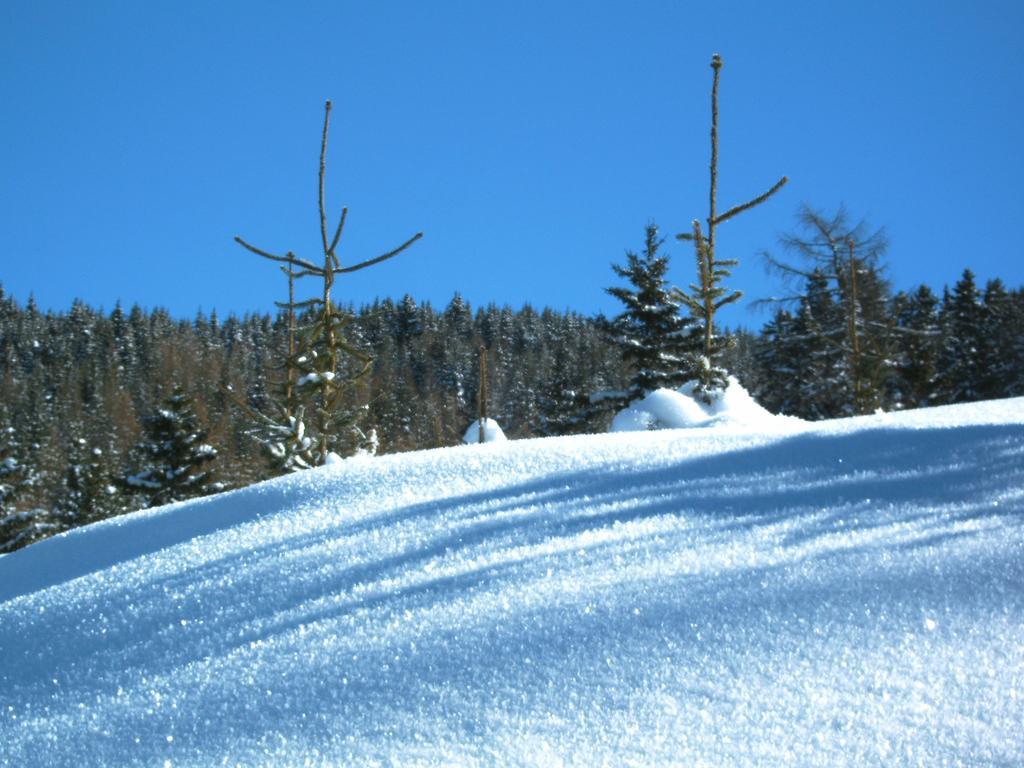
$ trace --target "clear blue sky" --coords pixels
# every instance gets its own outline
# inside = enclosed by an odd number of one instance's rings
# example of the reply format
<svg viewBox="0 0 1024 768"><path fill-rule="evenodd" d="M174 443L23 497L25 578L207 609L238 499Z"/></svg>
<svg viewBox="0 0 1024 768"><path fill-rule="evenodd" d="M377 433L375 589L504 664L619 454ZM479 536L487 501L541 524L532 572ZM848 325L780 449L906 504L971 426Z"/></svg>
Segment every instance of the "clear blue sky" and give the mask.
<svg viewBox="0 0 1024 768"><path fill-rule="evenodd" d="M176 316L268 310L286 291L281 273L231 242L236 233L267 249L317 255L316 171L324 99L334 100L327 186L331 215L350 207L342 260L374 257L422 229L426 237L402 258L338 280L336 296L355 303L408 293L443 307L457 289L475 305L493 302L615 313L617 303L601 289L616 281L608 265L639 246L649 217L671 235L706 214L710 54L722 54L720 201L726 207L759 193L785 173L791 183L769 203L721 227L719 253L742 261L732 282L754 300L778 291L756 255L792 225L801 202L831 210L841 203L890 233L889 273L896 287L952 284L967 265L983 279L999 276L1014 288L1024 283L1019 221L1023 206L1024 5L1019 2L468 2L60 2L10 0L0 5L0 284L23 303L31 292L43 308L66 310L74 296L110 310L116 301L169 308ZM692 252L672 243L674 284L692 281ZM766 316L740 308L727 319L757 327Z"/></svg>

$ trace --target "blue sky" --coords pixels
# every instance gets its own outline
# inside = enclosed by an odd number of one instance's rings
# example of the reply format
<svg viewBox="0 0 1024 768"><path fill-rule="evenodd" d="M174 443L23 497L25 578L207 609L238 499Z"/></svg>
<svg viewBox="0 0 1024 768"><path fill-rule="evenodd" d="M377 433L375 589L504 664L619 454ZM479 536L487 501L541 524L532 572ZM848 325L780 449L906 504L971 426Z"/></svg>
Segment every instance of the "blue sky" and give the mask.
<svg viewBox="0 0 1024 768"><path fill-rule="evenodd" d="M232 243L236 233L266 249L315 258L319 244L315 179L324 99L334 100L327 186L330 215L350 207L340 258L348 262L377 255L422 229L426 236L401 258L338 280L335 296L355 304L408 293L443 307L457 290L475 305L496 302L615 313L617 303L602 290L616 281L608 265L642 244L644 224L653 217L668 235L706 215L710 54L719 52L725 61L720 90L720 206L733 205L761 192L785 173L791 183L771 201L720 228L719 254L740 259L732 284L753 300L780 292L757 255L792 225L800 203L831 211L841 204L890 233L889 274L896 287L952 284L967 265L983 280L998 276L1014 287L1024 284L1018 221L1022 206L1021 102L1024 97L1024 5L1017 2L719 2L524 2L119 3L8 2L0 6L0 232L4 244L0 284L23 302L31 292L42 307L62 310L76 297L109 310L116 301L169 308L176 316L269 310L286 289L280 272ZM694 262L689 248L669 242L674 284L691 282ZM726 319L757 327L766 316L745 306Z"/></svg>

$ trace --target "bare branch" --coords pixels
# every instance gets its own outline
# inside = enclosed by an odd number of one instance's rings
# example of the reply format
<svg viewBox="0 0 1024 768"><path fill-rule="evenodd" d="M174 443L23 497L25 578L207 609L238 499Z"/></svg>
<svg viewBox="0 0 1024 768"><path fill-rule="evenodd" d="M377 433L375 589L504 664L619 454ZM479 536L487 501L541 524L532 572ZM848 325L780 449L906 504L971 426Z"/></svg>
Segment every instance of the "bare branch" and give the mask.
<svg viewBox="0 0 1024 768"><path fill-rule="evenodd" d="M798 303L805 298L801 295L795 295L783 297L772 297L757 299L751 302L750 306L757 308L762 308L766 306L783 304L788 305L793 305Z"/></svg>
<svg viewBox="0 0 1024 768"><path fill-rule="evenodd" d="M254 409L239 396L230 385L225 384L221 384L220 390L222 394L247 415L255 420L259 420L265 423L273 423L269 418Z"/></svg>
<svg viewBox="0 0 1024 768"><path fill-rule="evenodd" d="M394 250L372 259L361 262L353 266L332 270L336 274L351 273L384 261L389 259L397 255L406 249L423 236L421 231Z"/></svg>
<svg viewBox="0 0 1024 768"><path fill-rule="evenodd" d="M274 302L276 306L283 308L291 307L297 309L312 307L316 306L322 303L322 300L318 298L313 298L308 300L296 303L289 304L280 302Z"/></svg>
<svg viewBox="0 0 1024 768"><path fill-rule="evenodd" d="M737 206L725 212L714 220L715 225L720 224L737 215L764 202L781 189L788 182L788 177L784 176L771 188L766 192L758 197L746 203Z"/></svg>
<svg viewBox="0 0 1024 768"><path fill-rule="evenodd" d="M275 261L298 265L308 269L317 269L315 266L297 257L291 251L283 257L271 254L247 243L241 237L237 236L233 239L248 250L262 257Z"/></svg>
<svg viewBox="0 0 1024 768"><path fill-rule="evenodd" d="M780 275L786 280L792 279L794 276L806 279L810 278L815 270L805 270L777 259L767 251L762 251L762 256L766 270L770 273L775 273Z"/></svg>
<svg viewBox="0 0 1024 768"><path fill-rule="evenodd" d="M336 248L340 240L347 216L348 211L347 207L343 207L337 228L329 248L329 253L334 256Z"/></svg>

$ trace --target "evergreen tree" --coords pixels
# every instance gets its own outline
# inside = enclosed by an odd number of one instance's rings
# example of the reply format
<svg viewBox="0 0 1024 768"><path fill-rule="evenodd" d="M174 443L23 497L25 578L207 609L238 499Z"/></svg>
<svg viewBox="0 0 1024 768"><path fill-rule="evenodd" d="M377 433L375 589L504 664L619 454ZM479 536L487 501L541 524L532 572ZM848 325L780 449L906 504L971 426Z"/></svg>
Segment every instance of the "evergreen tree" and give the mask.
<svg viewBox="0 0 1024 768"><path fill-rule="evenodd" d="M654 222L649 222L645 229L645 244L643 256L627 250L625 266L611 265L615 274L628 281L629 286L610 287L605 290L625 305L625 311L612 321L610 328L613 340L632 372L627 389L618 393L600 393L591 400L603 401L617 410L659 388L676 388L694 377L693 363L699 342L690 320L679 313L681 306L666 281L670 258L658 253L663 241Z"/></svg>
<svg viewBox="0 0 1024 768"><path fill-rule="evenodd" d="M852 415L853 395L846 354L842 341L847 328L842 306L833 297L826 276L816 269L808 278L804 297L801 301L793 327L797 366L795 378L798 386L798 406L793 414L805 419L816 420Z"/></svg>
<svg viewBox="0 0 1024 768"><path fill-rule="evenodd" d="M940 337L938 299L928 286L922 284L913 294L898 294L894 299L898 345L897 370L893 400L902 408L919 408L931 404L935 390Z"/></svg>
<svg viewBox="0 0 1024 768"><path fill-rule="evenodd" d="M570 315L560 321L552 315L549 321L553 331L550 342L553 352L549 357L547 368L539 386L537 404L538 412L533 431L541 436L554 436L578 433L585 429L586 424L581 415L585 410L587 401L583 391L579 388L580 380L579 372L584 363L579 348L583 330L576 316Z"/></svg>
<svg viewBox="0 0 1024 768"><path fill-rule="evenodd" d="M1007 392L1008 396L1024 396L1024 288L1011 292L1011 315L1008 325L1008 330L1003 337L1011 364L1012 369L1008 374L1009 382Z"/></svg>
<svg viewBox="0 0 1024 768"><path fill-rule="evenodd" d="M794 330L795 318L787 311L781 308L762 329L755 353L754 362L757 371L756 384L750 391L759 404L772 413L798 416L802 412L800 385L803 364L806 359L805 351L801 347L803 340Z"/></svg>
<svg viewBox="0 0 1024 768"><path fill-rule="evenodd" d="M936 399L938 403L968 402L983 399L983 388L982 351L985 345L981 296L971 270L966 269L954 288L953 293L945 292L940 316L942 332L942 343L939 356L936 383Z"/></svg>
<svg viewBox="0 0 1024 768"><path fill-rule="evenodd" d="M982 301L983 313L978 355L980 372L979 395L982 399L994 399L1008 397L1013 393L1015 378L1022 361L1018 358L1019 344L1019 331L1011 296L1000 279L996 278L986 284Z"/></svg>
<svg viewBox="0 0 1024 768"><path fill-rule="evenodd" d="M770 411L812 420L837 417L849 412L849 385L843 353L838 341L843 332L842 311L829 290L827 279L821 271L815 269L807 278L795 316L784 310L778 311L774 319L763 328L757 356L759 386L753 393L762 405Z"/></svg>
<svg viewBox="0 0 1024 768"><path fill-rule="evenodd" d="M163 406L145 420L145 440L137 446L137 455L142 466L136 471L124 477L123 486L140 498L143 507L155 506L215 493L224 490L224 484L215 481L209 464L217 458L217 449L205 442L206 432L200 429L191 398L184 393L180 386L175 386L173 394L165 400Z"/></svg>

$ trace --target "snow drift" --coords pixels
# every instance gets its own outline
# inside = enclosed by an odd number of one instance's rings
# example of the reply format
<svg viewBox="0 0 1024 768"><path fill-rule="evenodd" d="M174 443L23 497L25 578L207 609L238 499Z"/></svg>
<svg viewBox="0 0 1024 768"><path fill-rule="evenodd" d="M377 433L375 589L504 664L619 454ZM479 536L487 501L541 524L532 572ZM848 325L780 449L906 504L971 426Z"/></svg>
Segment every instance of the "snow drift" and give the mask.
<svg viewBox="0 0 1024 768"><path fill-rule="evenodd" d="M677 390L662 388L657 389L618 412L612 420L610 431L621 432L720 426L739 426L746 429L757 427L778 431L796 428L802 421L791 417L772 414L757 403L735 378L730 375L726 391L718 393L710 404L694 397L695 382L686 383Z"/></svg>
<svg viewBox="0 0 1024 768"><path fill-rule="evenodd" d="M1024 399L778 428L707 428L498 443L349 461L214 497L156 509L80 529L0 558L0 763L7 765L731 765L1008 765L1024 763L1021 723L1024 678Z"/></svg>

